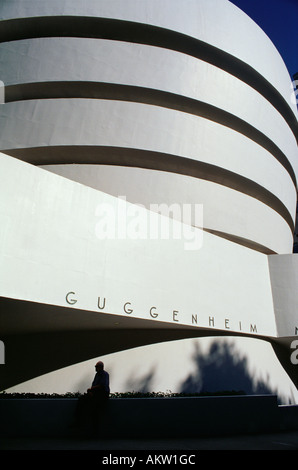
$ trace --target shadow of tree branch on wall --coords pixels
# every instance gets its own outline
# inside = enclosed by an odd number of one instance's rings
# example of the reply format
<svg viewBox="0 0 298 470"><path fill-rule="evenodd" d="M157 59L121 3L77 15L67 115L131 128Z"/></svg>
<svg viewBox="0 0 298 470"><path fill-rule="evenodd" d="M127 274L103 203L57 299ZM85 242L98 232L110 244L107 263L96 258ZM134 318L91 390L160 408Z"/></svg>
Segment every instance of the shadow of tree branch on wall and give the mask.
<svg viewBox="0 0 298 470"><path fill-rule="evenodd" d="M197 393L218 394L220 392L242 392L247 395L276 395L279 404L290 404L295 402L294 397L286 394L284 396L270 385L269 372L265 378L257 377L256 373L250 369L248 359L243 353L239 352L235 343L229 340L219 340L215 339L211 343L207 352L203 351L200 346L199 341L194 342L194 350L193 355L187 358L186 369L192 371L179 383L179 379L174 390L170 390L170 385L166 390L156 389L156 376L158 367L158 363L142 376L137 375L133 375L126 379L125 389L143 393L152 392L164 392L190 394ZM173 358L173 369L166 372L170 377L174 372L176 376L183 375L183 371L177 370L175 364L175 358Z"/></svg>
<svg viewBox="0 0 298 470"><path fill-rule="evenodd" d="M180 393L197 393L206 392L211 393L221 391L243 391L246 395L265 394L271 394L278 395L277 390L272 389L269 384L269 376L266 380L254 378L249 370L247 357L241 357L234 344L226 341L222 342L214 341L211 345L208 354L202 353L197 342L195 346L195 351L192 358L195 363L195 370L183 382L180 387ZM278 396L278 401L289 401L284 397Z"/></svg>
<svg viewBox="0 0 298 470"><path fill-rule="evenodd" d="M154 376L154 369L150 369L152 370L146 375L140 378L136 378L130 377L126 382L126 387L124 387L128 390L132 390L144 393L151 391L152 391L152 384Z"/></svg>

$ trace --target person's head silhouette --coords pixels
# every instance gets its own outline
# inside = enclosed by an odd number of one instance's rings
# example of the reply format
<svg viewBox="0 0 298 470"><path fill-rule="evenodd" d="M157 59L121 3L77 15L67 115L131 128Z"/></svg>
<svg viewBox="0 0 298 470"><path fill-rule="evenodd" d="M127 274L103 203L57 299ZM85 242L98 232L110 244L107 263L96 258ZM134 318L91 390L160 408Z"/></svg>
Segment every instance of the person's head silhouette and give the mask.
<svg viewBox="0 0 298 470"><path fill-rule="evenodd" d="M104 365L102 361L98 361L95 366L96 371L99 372L103 370L104 369Z"/></svg>

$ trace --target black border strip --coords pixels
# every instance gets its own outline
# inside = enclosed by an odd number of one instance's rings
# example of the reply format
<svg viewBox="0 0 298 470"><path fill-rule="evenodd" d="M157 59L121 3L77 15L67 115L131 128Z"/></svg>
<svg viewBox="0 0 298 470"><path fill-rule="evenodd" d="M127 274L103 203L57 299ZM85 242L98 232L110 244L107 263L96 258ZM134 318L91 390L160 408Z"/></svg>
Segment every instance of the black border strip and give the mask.
<svg viewBox="0 0 298 470"><path fill-rule="evenodd" d="M5 87L5 102L13 102L23 100L56 99L63 98L83 98L127 101L159 106L183 112L202 117L232 129L242 134L258 144L273 155L286 170L289 174L296 189L297 183L295 173L291 165L286 156L273 141L257 129L245 121L230 113L207 103L183 96L168 92L141 87L126 85L101 82L71 81L55 81L51 82L41 82L11 85Z"/></svg>
<svg viewBox="0 0 298 470"><path fill-rule="evenodd" d="M151 25L116 19L92 17L70 16L46 16L42 17L20 18L0 21L0 42L5 42L25 39L45 37L76 37L106 39L143 44L174 50L197 58L218 67L241 80L264 96L278 111L285 118L298 143L298 124L295 114L287 102L274 86L252 67L234 56L218 48L196 38L164 28Z"/></svg>
<svg viewBox="0 0 298 470"><path fill-rule="evenodd" d="M295 223L289 211L279 198L265 188L253 181L249 179L225 169L205 162L196 161L171 154L150 151L141 149L118 147L81 145L73 146L65 145L67 146L51 146L9 149L1 150L1 152L31 164L38 165L80 164L101 164L134 167L144 168L181 174L205 180L222 185L233 190L240 192L258 200L277 212L287 223L294 234Z"/></svg>

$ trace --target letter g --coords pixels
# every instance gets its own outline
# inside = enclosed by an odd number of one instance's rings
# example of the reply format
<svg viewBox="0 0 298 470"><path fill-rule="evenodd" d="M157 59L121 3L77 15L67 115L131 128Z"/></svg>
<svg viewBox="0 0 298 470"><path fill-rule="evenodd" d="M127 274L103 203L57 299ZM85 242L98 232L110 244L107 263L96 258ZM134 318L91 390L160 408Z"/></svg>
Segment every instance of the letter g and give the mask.
<svg viewBox="0 0 298 470"><path fill-rule="evenodd" d="M66 299L67 303L72 305L76 303L77 301L76 299L72 299L71 300L70 295L75 295L75 293L73 292L68 292L66 296Z"/></svg>

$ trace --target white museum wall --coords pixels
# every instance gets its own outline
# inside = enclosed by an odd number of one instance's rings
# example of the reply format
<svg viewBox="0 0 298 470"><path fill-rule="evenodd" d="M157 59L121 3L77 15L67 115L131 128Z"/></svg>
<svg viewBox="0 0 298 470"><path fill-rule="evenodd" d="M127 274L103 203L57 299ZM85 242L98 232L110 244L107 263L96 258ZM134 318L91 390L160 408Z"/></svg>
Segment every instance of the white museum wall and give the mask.
<svg viewBox="0 0 298 470"><path fill-rule="evenodd" d="M80 392L84 393L91 383L95 372L94 366L97 360L104 360L105 368L109 373L111 393L137 392L142 391L149 392L178 393L184 391L194 392L243 391L247 394L277 394L280 404L298 404L298 391L280 364L270 344L258 339L234 337L218 338L209 338L189 339L151 345L98 357L39 377L8 389L8 393L56 393L60 394Z"/></svg>

